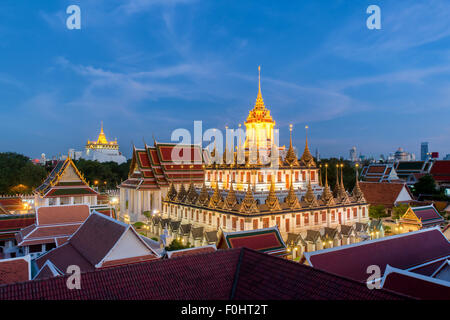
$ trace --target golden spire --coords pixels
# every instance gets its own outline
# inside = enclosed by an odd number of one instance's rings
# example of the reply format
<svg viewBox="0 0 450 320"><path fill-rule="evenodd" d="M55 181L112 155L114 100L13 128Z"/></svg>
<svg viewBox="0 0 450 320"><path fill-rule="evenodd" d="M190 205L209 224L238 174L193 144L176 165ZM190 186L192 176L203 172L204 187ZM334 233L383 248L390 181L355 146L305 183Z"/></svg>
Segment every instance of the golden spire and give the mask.
<svg viewBox="0 0 450 320"><path fill-rule="evenodd" d="M246 123L255 122L266 122L275 124L270 114L270 111L265 107L264 102L262 97L261 84L261 68L262 67L258 66L258 74L259 72L258 81L258 92L256 100L254 107L250 112L248 117Z"/></svg>
<svg viewBox="0 0 450 320"><path fill-rule="evenodd" d="M255 106L255 108L265 108L262 96L261 87L261 68L259 64L258 69L258 91L257 98Z"/></svg>
<svg viewBox="0 0 450 320"><path fill-rule="evenodd" d="M290 134L290 141L289 148L288 150L284 161L286 165L294 166L298 166L299 165L298 160L295 154L292 143L292 131L293 127L291 123L289 126Z"/></svg>
<svg viewBox="0 0 450 320"><path fill-rule="evenodd" d="M201 192L200 193L198 198L197 199L197 204L199 204L203 206L205 206L208 204L209 200L209 195L206 186L205 182L204 181Z"/></svg>
<svg viewBox="0 0 450 320"><path fill-rule="evenodd" d="M244 213L255 213L259 212L259 210L257 206L257 203L253 196L253 193L251 189L250 181L249 180L247 191L241 203L239 208L239 212Z"/></svg>
<svg viewBox="0 0 450 320"><path fill-rule="evenodd" d="M228 193L223 203L223 209L228 210L232 210L235 206L237 203L237 199L236 194L233 188L233 184L232 182Z"/></svg>
<svg viewBox="0 0 450 320"><path fill-rule="evenodd" d="M335 186L333 190L333 194L336 198L338 197L339 189L340 189L339 182L339 164L336 164L336 182Z"/></svg>
<svg viewBox="0 0 450 320"><path fill-rule="evenodd" d="M360 188L359 184L358 175L358 169L359 165L357 164L355 165L356 173L356 177L355 186L352 192L353 197L354 197L357 202L365 202L366 200L362 191Z"/></svg>
<svg viewBox="0 0 450 320"><path fill-rule="evenodd" d="M343 203L345 203L349 202L349 200L348 195L345 189L343 182L343 170L344 164L342 163L340 164L341 172L341 179L340 184L338 188L338 200Z"/></svg>
<svg viewBox="0 0 450 320"><path fill-rule="evenodd" d="M171 185L167 194L167 198L172 201L174 201L175 200L177 196L177 192L175 188L173 183L171 183Z"/></svg>
<svg viewBox="0 0 450 320"><path fill-rule="evenodd" d="M329 205L333 205L335 204L334 199L328 184L327 177L327 172L328 164L325 164L325 166L326 176L324 189L322 193L321 198L324 202L325 204Z"/></svg>
<svg viewBox="0 0 450 320"><path fill-rule="evenodd" d="M180 190L178 191L177 200L177 201L182 202L184 201L187 195L186 188L185 190L184 184L181 184Z"/></svg>
<svg viewBox="0 0 450 320"><path fill-rule="evenodd" d="M291 209L296 209L301 208L301 206L297 196L293 187L293 183L291 178L291 182L288 194L284 201L284 203L288 205Z"/></svg>
<svg viewBox="0 0 450 320"><path fill-rule="evenodd" d="M191 182L189 188L188 193L187 191L186 201L189 203L195 203L199 195L198 194L195 189L193 182Z"/></svg>
<svg viewBox="0 0 450 320"><path fill-rule="evenodd" d="M209 206L213 208L215 208L220 205L220 204L223 200L223 199L219 190L218 182L217 181L214 192L211 198L210 199Z"/></svg>
<svg viewBox="0 0 450 320"><path fill-rule="evenodd" d="M265 203L268 207L270 211L276 211L281 210L281 209L278 198L276 195L275 189L275 185L272 177L271 185L270 188L268 196L265 202Z"/></svg>
<svg viewBox="0 0 450 320"><path fill-rule="evenodd" d="M310 167L310 166L315 167L316 165L316 164L309 150L308 143L307 129L310 128L306 125L305 127L306 133L305 148L302 156L300 160L305 164L303 165Z"/></svg>
<svg viewBox="0 0 450 320"><path fill-rule="evenodd" d="M304 201L311 207L315 206L319 206L318 205L317 199L312 189L310 175L307 188L307 191L304 197ZM309 166L308 167L309 169Z"/></svg>

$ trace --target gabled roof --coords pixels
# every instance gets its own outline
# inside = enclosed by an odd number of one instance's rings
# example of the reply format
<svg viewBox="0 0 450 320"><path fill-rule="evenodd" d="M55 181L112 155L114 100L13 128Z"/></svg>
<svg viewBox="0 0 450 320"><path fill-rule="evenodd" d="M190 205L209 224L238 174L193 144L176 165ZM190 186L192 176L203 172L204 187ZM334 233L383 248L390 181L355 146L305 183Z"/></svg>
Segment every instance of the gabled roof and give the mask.
<svg viewBox="0 0 450 320"><path fill-rule="evenodd" d="M306 252L305 256L309 264L314 267L362 282L366 281L368 277L367 271L367 267L371 265L378 265L383 273L385 268L388 264L397 268L406 269L450 254L450 243L440 231L438 227L375 239L329 249L321 250L313 252Z"/></svg>
<svg viewBox="0 0 450 320"><path fill-rule="evenodd" d="M37 266L41 268L48 259L60 270L66 270L67 266L71 264L77 264L82 271L88 271L97 268L149 260L159 258L159 254L141 238L131 226L94 211L76 232L61 246L48 252L36 259ZM106 260L118 245L127 232L131 232L137 242L147 249L145 254L125 256L121 258Z"/></svg>
<svg viewBox="0 0 450 320"><path fill-rule="evenodd" d="M279 256L283 256L287 255L286 246L282 238L277 226L261 229L232 232L223 232L218 244L218 248L222 249L231 248L239 248L244 247L248 248L272 255Z"/></svg>
<svg viewBox="0 0 450 320"><path fill-rule="evenodd" d="M82 290L71 290L66 287L67 275L39 281L33 281L0 287L0 300L10 300L14 299L29 300L33 299L60 300L184 300L272 300L276 299L293 300L403 300L408 298L397 294L383 290L369 290L366 285L325 272L291 261L274 257L244 248L239 249L221 250L210 253L182 256L175 259L166 259L86 272L82 274Z"/></svg>
<svg viewBox="0 0 450 320"><path fill-rule="evenodd" d="M27 256L15 258L5 259L0 259L0 285L26 281L31 279L31 264L30 257L28 254Z"/></svg>
<svg viewBox="0 0 450 320"><path fill-rule="evenodd" d="M319 231L317 230L312 230L308 229L307 232L307 234L305 238L305 241L307 241L315 243L321 239L321 235Z"/></svg>
<svg viewBox="0 0 450 320"><path fill-rule="evenodd" d="M402 190L405 188L409 194L409 190L404 183L375 182L360 182L359 184L362 191L367 202L371 205L382 205L388 208L390 208L394 206ZM414 199L410 194L411 200Z"/></svg>
<svg viewBox="0 0 450 320"><path fill-rule="evenodd" d="M354 229L355 230L353 226L345 225L340 225L341 229L340 231L341 235L346 236L346 237L350 236L354 233Z"/></svg>
<svg viewBox="0 0 450 320"><path fill-rule="evenodd" d="M40 269L33 279L33 280L37 280L51 278L57 276L64 275L64 272L60 271L50 260L47 260L43 266Z"/></svg>
<svg viewBox="0 0 450 320"><path fill-rule="evenodd" d="M423 226L432 225L441 223L445 222L444 218L440 215L433 205L428 206L414 207L410 207L401 218L401 222L421 224Z"/></svg>
<svg viewBox="0 0 450 320"><path fill-rule="evenodd" d="M217 250L216 246L214 244L198 247L183 249L179 250L169 251L167 253L168 258L174 258L183 256L190 255L200 254L213 252Z"/></svg>
<svg viewBox="0 0 450 320"><path fill-rule="evenodd" d="M392 267L388 264L381 283L382 288L420 299L429 300L447 300L450 296L450 282L440 280Z"/></svg>
<svg viewBox="0 0 450 320"><path fill-rule="evenodd" d="M378 182L398 180L398 177L396 171L393 166L393 164L371 164L368 166L363 168L361 175L362 180L367 181Z"/></svg>
<svg viewBox="0 0 450 320"><path fill-rule="evenodd" d="M88 184L69 156L65 161L58 161L55 167L40 186L33 191L38 194L43 198L56 197L83 196L97 196L98 192L92 189Z"/></svg>
<svg viewBox="0 0 450 320"><path fill-rule="evenodd" d="M208 243L217 243L218 239L217 232L216 230L212 231L206 231L205 234L205 238Z"/></svg>

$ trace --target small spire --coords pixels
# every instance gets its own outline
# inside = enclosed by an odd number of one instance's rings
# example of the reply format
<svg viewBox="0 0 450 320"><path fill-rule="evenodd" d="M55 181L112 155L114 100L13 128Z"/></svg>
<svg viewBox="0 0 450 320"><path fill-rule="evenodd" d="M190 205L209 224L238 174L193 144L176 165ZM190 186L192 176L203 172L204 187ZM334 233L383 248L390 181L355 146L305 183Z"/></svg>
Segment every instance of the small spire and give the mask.
<svg viewBox="0 0 450 320"><path fill-rule="evenodd" d="M289 125L290 135L290 141L289 148L286 155L285 160L285 164L288 165L293 166L297 166L299 165L297 157L295 154L292 143L292 132L293 128L292 124Z"/></svg>
<svg viewBox="0 0 450 320"><path fill-rule="evenodd" d="M103 121L101 121L101 134L103 134L104 133L103 128Z"/></svg>
<svg viewBox="0 0 450 320"><path fill-rule="evenodd" d="M358 175L358 169L359 165L357 163L355 166L356 171L355 186L352 192L353 197L354 197L357 202L365 202L366 200L362 191L360 188L359 184Z"/></svg>
<svg viewBox="0 0 450 320"><path fill-rule="evenodd" d="M269 210L274 211L281 210L281 209L278 198L276 195L275 189L275 185L272 177L271 185L268 196L265 202L269 209Z"/></svg>
<svg viewBox="0 0 450 320"><path fill-rule="evenodd" d="M313 157L310 152L308 144L308 140L307 131L309 127L306 124L305 128L306 134L305 147L301 160L306 166L311 166L315 167L316 165Z"/></svg>

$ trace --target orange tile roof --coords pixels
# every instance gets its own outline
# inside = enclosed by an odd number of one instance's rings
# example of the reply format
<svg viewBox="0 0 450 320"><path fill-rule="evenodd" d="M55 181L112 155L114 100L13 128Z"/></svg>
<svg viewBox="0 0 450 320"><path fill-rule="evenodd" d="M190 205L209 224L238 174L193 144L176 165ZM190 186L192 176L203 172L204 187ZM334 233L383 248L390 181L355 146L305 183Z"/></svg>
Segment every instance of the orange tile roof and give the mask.
<svg viewBox="0 0 450 320"><path fill-rule="evenodd" d="M80 223L86 220L90 213L88 205L64 205L60 206L55 206L41 207L37 209L37 214L36 219L38 225L50 225L55 224L76 223Z"/></svg>
<svg viewBox="0 0 450 320"><path fill-rule="evenodd" d="M393 206L405 184L403 183L374 182L360 182L360 187L367 201L371 205L383 205L388 208L394 207Z"/></svg>

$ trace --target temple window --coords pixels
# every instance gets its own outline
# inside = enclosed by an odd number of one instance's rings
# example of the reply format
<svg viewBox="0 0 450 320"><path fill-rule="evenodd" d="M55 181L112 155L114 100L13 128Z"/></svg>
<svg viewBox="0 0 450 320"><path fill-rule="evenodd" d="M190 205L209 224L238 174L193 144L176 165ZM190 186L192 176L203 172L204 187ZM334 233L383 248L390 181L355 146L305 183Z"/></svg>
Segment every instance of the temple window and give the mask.
<svg viewBox="0 0 450 320"><path fill-rule="evenodd" d="M263 218L263 228L268 228L269 226L269 218Z"/></svg>
<svg viewBox="0 0 450 320"><path fill-rule="evenodd" d="M244 221L244 219L240 219L240 229L242 232L245 228Z"/></svg>
<svg viewBox="0 0 450 320"><path fill-rule="evenodd" d="M297 226L301 225L301 216L302 215L298 214L296 216L296 224Z"/></svg>
<svg viewBox="0 0 450 320"><path fill-rule="evenodd" d="M315 181L315 171L313 170L314 171L310 171L310 177L311 181Z"/></svg>
<svg viewBox="0 0 450 320"><path fill-rule="evenodd" d="M295 181L298 182L299 180L299 173L297 170L295 173Z"/></svg>
<svg viewBox="0 0 450 320"><path fill-rule="evenodd" d="M322 211L322 221L325 222L326 220L326 211Z"/></svg>
<svg viewBox="0 0 450 320"><path fill-rule="evenodd" d="M357 216L357 208L353 208L353 215L355 219Z"/></svg>
<svg viewBox="0 0 450 320"><path fill-rule="evenodd" d="M304 215L304 225L308 225L309 223L309 215L310 214L306 213Z"/></svg>
<svg viewBox="0 0 450 320"><path fill-rule="evenodd" d="M302 171L302 181L306 181L306 176L305 171Z"/></svg>
<svg viewBox="0 0 450 320"><path fill-rule="evenodd" d="M258 219L253 219L253 229L258 229Z"/></svg>
<svg viewBox="0 0 450 320"><path fill-rule="evenodd" d="M281 218L280 217L276 217L276 222L277 226L281 229Z"/></svg>
<svg viewBox="0 0 450 320"><path fill-rule="evenodd" d="M232 229L235 230L236 230L237 224L237 219L236 217L232 217Z"/></svg>
<svg viewBox="0 0 450 320"><path fill-rule="evenodd" d="M314 220L315 224L318 224L319 222L319 216L318 212L315 212L314 215Z"/></svg>

